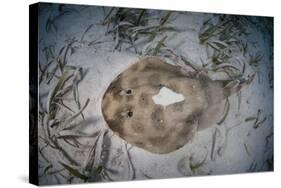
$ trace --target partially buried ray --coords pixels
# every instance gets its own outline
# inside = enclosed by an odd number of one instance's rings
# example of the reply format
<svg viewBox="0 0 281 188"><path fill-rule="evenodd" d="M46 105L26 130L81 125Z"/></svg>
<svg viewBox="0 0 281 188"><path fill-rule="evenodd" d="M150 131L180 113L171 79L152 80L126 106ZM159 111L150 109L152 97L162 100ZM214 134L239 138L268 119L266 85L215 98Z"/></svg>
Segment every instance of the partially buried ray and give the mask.
<svg viewBox="0 0 281 188"><path fill-rule="evenodd" d="M232 84L234 81L214 81L202 74L193 74L187 75L181 71L181 67L171 65L156 57L147 57L134 64L114 79L106 91L103 98L102 105L102 110L105 120L110 128L118 135L129 143L154 153L168 153L180 148L189 142L193 137L197 131L207 128L217 123L222 115L226 98L234 93L238 92L243 86L250 84L254 77L253 76L247 80ZM183 95L186 100L167 105L156 104L153 100L153 96L157 95L163 86L175 92Z"/></svg>

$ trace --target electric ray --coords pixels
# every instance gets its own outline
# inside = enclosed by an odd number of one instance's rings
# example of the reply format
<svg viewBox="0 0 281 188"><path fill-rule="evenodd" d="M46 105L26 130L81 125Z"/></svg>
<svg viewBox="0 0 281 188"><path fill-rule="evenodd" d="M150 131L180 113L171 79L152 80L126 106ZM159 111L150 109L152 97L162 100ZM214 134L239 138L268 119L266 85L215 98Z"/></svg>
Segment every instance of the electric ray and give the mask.
<svg viewBox="0 0 281 188"><path fill-rule="evenodd" d="M203 74L185 74L179 66L171 65L156 57L147 57L134 64L114 79L105 92L102 102L102 110L104 118L111 130L129 143L154 153L169 153L187 144L193 137L197 131L207 128L217 123L222 116L226 98L232 94L238 91L244 86L249 84L253 80L253 76L247 80L237 82L226 80L214 81ZM161 90L163 88L181 97L180 100L176 100L171 103L164 103L156 102L156 98L163 94Z"/></svg>

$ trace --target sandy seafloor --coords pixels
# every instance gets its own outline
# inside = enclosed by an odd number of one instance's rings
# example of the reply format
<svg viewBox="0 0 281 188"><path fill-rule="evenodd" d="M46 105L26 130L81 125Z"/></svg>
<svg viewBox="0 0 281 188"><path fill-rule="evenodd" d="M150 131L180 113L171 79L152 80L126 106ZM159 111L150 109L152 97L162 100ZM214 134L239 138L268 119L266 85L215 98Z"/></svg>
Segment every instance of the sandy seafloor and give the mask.
<svg viewBox="0 0 281 188"><path fill-rule="evenodd" d="M87 73L79 85L79 98L82 105L89 98L90 102L83 112L85 120L80 117L76 121L82 122L74 129L89 135L101 130L109 130L103 144L100 136L97 146L100 144L101 148L97 148L96 155L101 154L100 156L96 156L93 164L94 168L103 167L102 171L109 168L116 171L108 171L109 177L92 172L86 172L85 168L89 152L98 136L79 138L80 147L73 147L61 141L60 144L77 163L76 165L70 164L60 151L46 146L42 151L48 162L39 153L39 181L40 185L53 184L78 183L83 181L62 168L60 161L68 164L81 173L90 177L90 181L123 181L134 179L166 178L203 175L213 175L268 171L273 170L267 162L273 159L273 88L271 88L269 75L273 73L272 46L272 37L266 32L263 26L248 24L247 29L251 34L247 37L249 52L253 53L260 52L263 57L258 67L246 66L246 72L250 74L256 71L256 76L253 82L246 88L242 88L240 109L238 106L238 96L235 94L229 97L230 105L229 112L224 122L220 125L215 125L196 134L192 141L176 151L166 154L155 154L134 146L126 145L124 141L110 131L103 117L101 110L101 103L104 92L115 77L141 58L131 49L114 50L115 42L111 34L105 34L108 28L99 24L105 17L104 11L108 12L109 8L79 6L63 7L71 11L55 20L56 30L46 31L46 20L58 14L58 6L54 5L52 7L46 6L39 10L39 32L40 62L43 68L46 63L42 49L47 46L53 46L54 51L58 53L60 48L66 44L66 40L74 37L79 40L89 25L96 24L85 33L83 40L76 44L75 52L68 56L67 64L82 68ZM179 30L164 33L168 36L166 44L175 51L189 58L192 62L200 67L202 60L206 62L208 58L205 46L199 43L198 34L203 22L212 17L214 14L209 14L185 12L178 13L174 12L169 24ZM45 109L49 92L58 80L54 78L49 84L43 81L40 85L39 92L41 107ZM256 116L258 109L261 109L260 120L266 117L266 121L257 129L253 129L253 121L244 121L249 117ZM45 146L46 142L40 139L44 135L42 127L39 123L39 149ZM205 162L199 167L195 169L190 169L190 162L202 161L206 157ZM211 158L214 131L217 131L216 140ZM89 41L107 41L96 45L89 46ZM151 11L156 18L162 13L158 11ZM211 78L216 79L215 75L210 74Z"/></svg>

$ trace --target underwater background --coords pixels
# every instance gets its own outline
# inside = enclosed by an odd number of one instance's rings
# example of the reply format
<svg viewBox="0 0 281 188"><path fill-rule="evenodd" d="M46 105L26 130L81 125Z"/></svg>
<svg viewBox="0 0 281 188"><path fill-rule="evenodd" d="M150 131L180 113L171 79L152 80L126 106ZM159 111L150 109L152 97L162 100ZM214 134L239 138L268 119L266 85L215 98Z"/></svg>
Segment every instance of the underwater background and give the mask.
<svg viewBox="0 0 281 188"><path fill-rule="evenodd" d="M138 179L153 179L205 175L228 174L267 171L273 171L273 18L266 17L227 15L217 14L104 7L54 4L41 3L39 7L39 120L38 130L39 182L42 185L105 181L124 181ZM201 132L197 132L192 142L173 152L162 155L152 153L131 145L113 134L104 121L101 110L101 103L103 95L109 84L115 77L141 58L146 56L158 56L173 64L191 67L197 71L205 71L212 80L223 79L229 80L246 79L251 75L255 73L255 78L251 84L236 95L229 97L225 107L225 111L219 123Z"/></svg>

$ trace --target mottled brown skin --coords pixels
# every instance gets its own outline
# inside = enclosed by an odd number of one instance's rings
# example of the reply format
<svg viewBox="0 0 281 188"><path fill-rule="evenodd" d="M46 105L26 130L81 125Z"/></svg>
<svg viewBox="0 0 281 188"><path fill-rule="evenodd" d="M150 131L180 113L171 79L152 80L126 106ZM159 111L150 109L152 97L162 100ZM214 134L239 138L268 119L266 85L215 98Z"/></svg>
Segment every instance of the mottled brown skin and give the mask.
<svg viewBox="0 0 281 188"><path fill-rule="evenodd" d="M249 83L244 83L235 88L231 88L225 87L229 81L213 81L204 75L186 76L179 67L168 64L156 57L148 57L138 62L130 67L116 78L112 82L106 91L102 103L102 111L105 119L108 125L115 133L128 142L139 147L154 153L169 153L183 146L191 140L197 130L201 130L207 128L216 123L223 113L224 101L231 94L240 90L242 86ZM184 101L172 104L165 107L154 103L152 99L154 95L158 94L160 89L165 86L175 92L183 94L186 97Z"/></svg>

